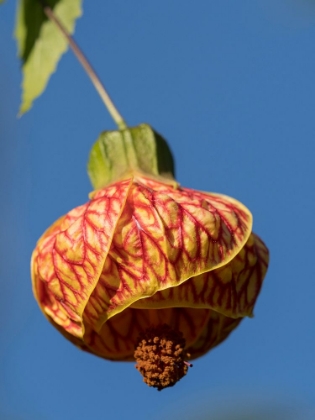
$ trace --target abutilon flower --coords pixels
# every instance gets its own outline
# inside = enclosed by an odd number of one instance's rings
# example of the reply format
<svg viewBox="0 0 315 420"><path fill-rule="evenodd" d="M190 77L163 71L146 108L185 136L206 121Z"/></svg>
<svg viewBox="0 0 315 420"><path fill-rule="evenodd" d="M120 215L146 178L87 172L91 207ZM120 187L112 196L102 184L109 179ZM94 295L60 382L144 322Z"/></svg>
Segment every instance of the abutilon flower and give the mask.
<svg viewBox="0 0 315 420"><path fill-rule="evenodd" d="M180 187L175 181L131 170L129 174L93 192L90 201L76 208L55 222L40 238L32 255L32 277L34 294L42 311L49 320L64 336L81 349L112 361L137 361L136 367L143 374L145 383L160 390L173 385L186 374L190 361L204 354L227 338L245 316L251 316L268 266L268 250L259 237L252 232L252 216L248 209L238 201L224 195L202 192Z"/></svg>

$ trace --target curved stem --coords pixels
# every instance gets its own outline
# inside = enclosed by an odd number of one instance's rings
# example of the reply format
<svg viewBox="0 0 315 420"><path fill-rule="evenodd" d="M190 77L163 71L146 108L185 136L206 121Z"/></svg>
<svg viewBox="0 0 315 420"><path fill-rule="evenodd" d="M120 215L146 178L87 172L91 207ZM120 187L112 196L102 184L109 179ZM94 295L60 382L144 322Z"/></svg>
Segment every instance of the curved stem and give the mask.
<svg viewBox="0 0 315 420"><path fill-rule="evenodd" d="M51 8L47 5L43 5L43 10L46 15L58 28L63 35L67 40L71 48L78 60L81 64L85 70L104 103L108 111L113 119L117 125L119 129L125 129L127 126L123 118L118 111L102 83L96 73L87 59L79 47L66 29L56 16Z"/></svg>

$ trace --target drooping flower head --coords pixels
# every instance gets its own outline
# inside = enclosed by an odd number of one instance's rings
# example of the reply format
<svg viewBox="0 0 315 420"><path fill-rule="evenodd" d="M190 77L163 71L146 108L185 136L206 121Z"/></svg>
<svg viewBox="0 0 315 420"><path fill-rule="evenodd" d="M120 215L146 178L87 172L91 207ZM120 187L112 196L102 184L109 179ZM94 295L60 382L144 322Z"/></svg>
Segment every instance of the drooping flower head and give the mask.
<svg viewBox="0 0 315 420"><path fill-rule="evenodd" d="M159 390L173 385L186 373L192 359L199 357L224 340L245 316L251 316L268 265L268 251L264 244L252 231L252 216L248 209L235 199L222 195L197 191L180 187L176 181L155 174L131 169L106 182L94 179L94 184L98 189L92 193L90 201L76 208L55 222L39 240L32 257L32 276L34 293L41 309L53 325L67 338L82 349L109 360L118 361L137 361L136 367L144 376L145 382Z"/></svg>

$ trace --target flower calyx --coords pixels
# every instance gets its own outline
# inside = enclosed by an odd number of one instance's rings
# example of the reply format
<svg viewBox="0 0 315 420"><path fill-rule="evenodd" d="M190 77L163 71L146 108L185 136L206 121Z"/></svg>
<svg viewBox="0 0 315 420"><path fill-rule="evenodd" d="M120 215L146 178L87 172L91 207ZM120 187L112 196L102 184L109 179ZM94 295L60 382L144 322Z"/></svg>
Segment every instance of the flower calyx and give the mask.
<svg viewBox="0 0 315 420"><path fill-rule="evenodd" d="M174 386L181 378L187 374L188 368L193 366L185 360L191 356L185 352L186 341L182 333L165 324L155 327L151 327L140 334L134 355L137 362L136 369L143 375L144 381L147 385L157 388L160 392L163 388Z"/></svg>
<svg viewBox="0 0 315 420"><path fill-rule="evenodd" d="M163 178L170 180L174 180L174 162L172 154L165 139L147 124L140 124L139 126L110 131L106 131L102 132L92 148L90 154L87 167L90 180L95 190L102 188L116 181L129 176L135 173L142 173L152 177Z"/></svg>

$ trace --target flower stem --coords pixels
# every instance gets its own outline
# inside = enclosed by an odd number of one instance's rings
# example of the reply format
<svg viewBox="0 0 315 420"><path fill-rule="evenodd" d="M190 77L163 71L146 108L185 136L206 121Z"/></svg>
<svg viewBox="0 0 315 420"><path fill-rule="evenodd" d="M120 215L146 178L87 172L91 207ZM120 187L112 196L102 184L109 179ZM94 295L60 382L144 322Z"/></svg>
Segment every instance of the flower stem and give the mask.
<svg viewBox="0 0 315 420"><path fill-rule="evenodd" d="M79 47L66 29L57 17L51 8L47 5L43 4L43 10L46 15L56 26L67 40L72 50L76 57L83 67L100 96L104 103L108 111L113 119L117 125L119 129L125 129L127 126L123 118L118 111L102 83L96 73L87 59Z"/></svg>

